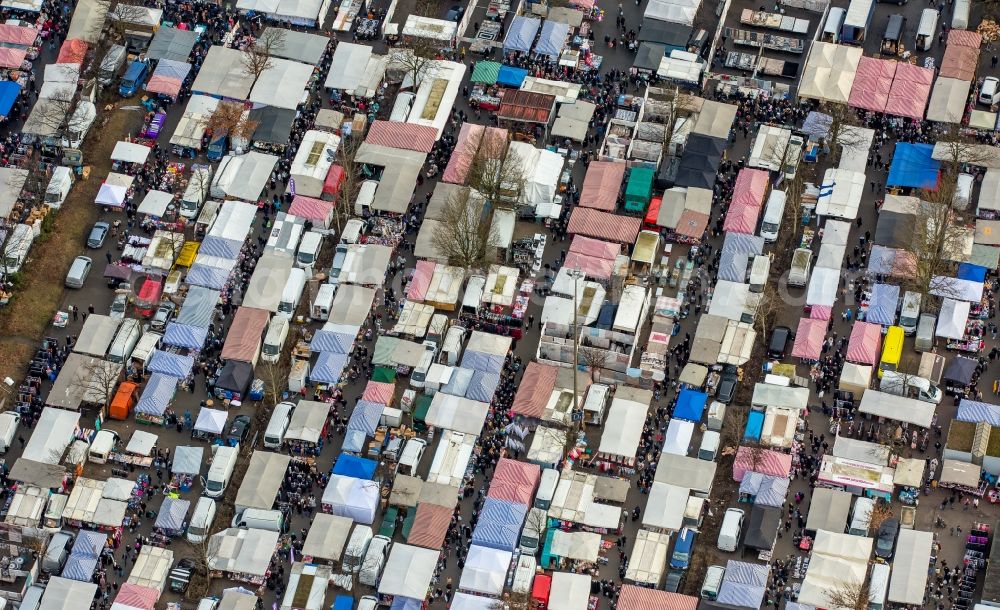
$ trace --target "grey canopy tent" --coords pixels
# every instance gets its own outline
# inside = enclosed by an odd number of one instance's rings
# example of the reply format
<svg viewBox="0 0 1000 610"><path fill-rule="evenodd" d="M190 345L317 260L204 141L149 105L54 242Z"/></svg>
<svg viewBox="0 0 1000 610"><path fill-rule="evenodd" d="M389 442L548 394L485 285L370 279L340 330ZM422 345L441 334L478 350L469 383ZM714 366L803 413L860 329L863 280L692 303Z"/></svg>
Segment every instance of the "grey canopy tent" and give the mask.
<svg viewBox="0 0 1000 610"><path fill-rule="evenodd" d="M813 531L825 530L835 532L841 532L846 525L851 506L852 494L846 491L822 488L813 489L813 495L806 524L806 530Z"/></svg>
<svg viewBox="0 0 1000 610"><path fill-rule="evenodd" d="M745 546L759 550L771 550L774 545L778 527L781 521L781 507L755 505L751 512L744 540Z"/></svg>
<svg viewBox="0 0 1000 610"><path fill-rule="evenodd" d="M245 394L253 378L253 365L249 363L235 360L230 360L225 365L220 373L215 385L217 388L235 393L241 395Z"/></svg>
<svg viewBox="0 0 1000 610"><path fill-rule="evenodd" d="M978 361L972 359L959 356L951 360L944 371L943 378L946 381L957 385L966 386L970 384L976 372Z"/></svg>
<svg viewBox="0 0 1000 610"><path fill-rule="evenodd" d="M159 60L164 59L183 62L187 62L197 40L198 34L191 30L185 30L169 27L161 27L156 33L146 53L149 59Z"/></svg>
<svg viewBox="0 0 1000 610"><path fill-rule="evenodd" d="M188 446L179 446L175 448L171 471L172 474L186 475L196 476L200 474L202 463L204 459L204 447Z"/></svg>
<svg viewBox="0 0 1000 610"><path fill-rule="evenodd" d="M267 40L271 35L272 30L280 32L280 42L272 46L271 53L276 57L297 61L315 66L320 63L329 41L327 37L309 33L274 27L267 27L263 33L260 40Z"/></svg>
<svg viewBox="0 0 1000 610"><path fill-rule="evenodd" d="M711 189L715 182L727 141L723 139L697 134L690 134L683 150L675 181L676 186L703 188Z"/></svg>
<svg viewBox="0 0 1000 610"><path fill-rule="evenodd" d="M893 248L906 248L912 239L913 217L907 214L882 210L879 215L873 242L875 244Z"/></svg>
<svg viewBox="0 0 1000 610"><path fill-rule="evenodd" d="M639 47L633 63L633 69L655 72L659 68L661 61L666 53L666 48L663 44L648 42L642 42Z"/></svg>
<svg viewBox="0 0 1000 610"><path fill-rule="evenodd" d="M641 42L652 42L683 50L686 50L687 44L691 36L692 28L685 24L648 19L642 22L638 37Z"/></svg>
<svg viewBox="0 0 1000 610"><path fill-rule="evenodd" d="M295 110L286 109L269 106L264 106L250 111L248 119L257 125L253 135L254 142L272 145L287 145L296 113Z"/></svg>
<svg viewBox="0 0 1000 610"><path fill-rule="evenodd" d="M525 52L529 51L540 26L540 20L532 17L516 16L511 24L506 37L503 43L503 51L508 52L512 51Z"/></svg>

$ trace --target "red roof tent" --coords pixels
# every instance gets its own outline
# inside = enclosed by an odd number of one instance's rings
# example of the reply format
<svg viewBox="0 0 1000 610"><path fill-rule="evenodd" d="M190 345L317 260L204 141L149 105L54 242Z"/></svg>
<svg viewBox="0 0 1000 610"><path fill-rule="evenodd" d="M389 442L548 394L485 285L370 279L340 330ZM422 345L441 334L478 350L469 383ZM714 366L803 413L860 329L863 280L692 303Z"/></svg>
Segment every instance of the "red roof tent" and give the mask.
<svg viewBox="0 0 1000 610"><path fill-rule="evenodd" d="M826 333L827 321L822 319L802 318L799 321L791 356L811 360L819 360L822 353L822 348Z"/></svg>
<svg viewBox="0 0 1000 610"><path fill-rule="evenodd" d="M594 161L588 166L585 178L580 194L579 206L593 208L611 212L615 210L625 171L625 163L600 161Z"/></svg>
<svg viewBox="0 0 1000 610"><path fill-rule="evenodd" d="M856 322L853 324L845 360L859 364L877 365L880 356L882 325L865 322Z"/></svg>
<svg viewBox="0 0 1000 610"><path fill-rule="evenodd" d="M919 120L923 119L934 78L934 70L903 62L897 65L885 110L887 114Z"/></svg>
<svg viewBox="0 0 1000 610"><path fill-rule="evenodd" d="M328 201L335 201L338 199L341 186L344 179L344 168L338 164L332 164L324 181L321 198Z"/></svg>
<svg viewBox="0 0 1000 610"><path fill-rule="evenodd" d="M88 48L88 44L84 41L80 39L67 39L60 48L56 63L78 64L82 64L86 56Z"/></svg>
<svg viewBox="0 0 1000 610"><path fill-rule="evenodd" d="M436 128L424 125L394 121L387 121L377 120L372 123L365 141L365 143L399 149L426 153L430 153L437 139L437 132Z"/></svg>
<svg viewBox="0 0 1000 610"><path fill-rule="evenodd" d="M629 584L625 584L621 588L617 603L616 610L696 610L698 605L698 598L671 592L656 590Z"/></svg>
<svg viewBox="0 0 1000 610"><path fill-rule="evenodd" d="M751 447L742 446L738 449L733 466L733 477L735 481L741 482L747 472L751 471L770 476L787 478L791 472L792 462L792 456L787 454L772 450L765 450L761 453L759 461L754 465L754 457L751 452Z"/></svg>
<svg viewBox="0 0 1000 610"><path fill-rule="evenodd" d="M555 366L536 362L529 362L526 368L511 407L512 412L535 418L541 418L555 385L559 369Z"/></svg>
<svg viewBox="0 0 1000 610"><path fill-rule="evenodd" d="M849 106L877 112L884 112L889 98L893 78L896 72L897 62L893 60L887 60L869 57L861 57L855 79L850 93Z"/></svg>
<svg viewBox="0 0 1000 610"><path fill-rule="evenodd" d="M431 503L421 502L417 506L412 528L407 539L408 544L438 550L443 548L448 529L454 512L454 507L439 506Z"/></svg>
<svg viewBox="0 0 1000 610"><path fill-rule="evenodd" d="M940 67L939 76L968 81L974 80L979 61L980 49L982 42L982 37L977 32L953 29L948 32L947 43Z"/></svg>
<svg viewBox="0 0 1000 610"><path fill-rule="evenodd" d="M616 259L622 250L621 245L576 234L573 239L563 266L573 269L580 269L588 277L602 279L609 279L613 272Z"/></svg>
<svg viewBox="0 0 1000 610"><path fill-rule="evenodd" d="M491 480L487 497L529 506L532 502L540 477L540 469L538 465L513 460L506 458L501 458L498 462Z"/></svg>
<svg viewBox="0 0 1000 610"><path fill-rule="evenodd" d="M505 90L502 94L500 107L497 113L498 118L509 120L532 123L547 124L550 120L556 99L554 95L525 91Z"/></svg>
<svg viewBox="0 0 1000 610"><path fill-rule="evenodd" d="M39 33L35 27L31 26L22 26L7 24L0 24L0 43L17 45L22 46L32 46L38 37Z"/></svg>
<svg viewBox="0 0 1000 610"><path fill-rule="evenodd" d="M630 245L634 244L642 225L641 219L636 217L618 215L590 208L576 207L571 214L568 229L569 234L580 235Z"/></svg>
<svg viewBox="0 0 1000 610"><path fill-rule="evenodd" d="M162 288L162 281L158 278L147 277L144 281L135 300L135 306L137 311L141 316L146 317L151 316L154 310L159 304Z"/></svg>
<svg viewBox="0 0 1000 610"><path fill-rule="evenodd" d="M436 265L434 262L419 259L416 263L414 272L407 287L406 298L420 302L424 301L435 271Z"/></svg>
<svg viewBox="0 0 1000 610"><path fill-rule="evenodd" d="M732 200L725 219L723 227L724 231L748 234L753 234L756 229L756 225L769 183L769 173L763 170L743 168L739 173L734 186Z"/></svg>
<svg viewBox="0 0 1000 610"><path fill-rule="evenodd" d="M319 225L328 230L332 221L334 204L332 202L300 195L296 195L293 199L292 203L288 211L289 214L310 220L315 225Z"/></svg>
<svg viewBox="0 0 1000 610"><path fill-rule="evenodd" d="M644 220L644 228L657 232L659 232L660 228L657 224L657 220L660 208L662 204L662 197L657 196L652 198Z"/></svg>
<svg viewBox="0 0 1000 610"><path fill-rule="evenodd" d="M541 602L540 608L546 607L550 596L551 586L551 576L544 574L539 574L535 576L532 588L532 597L533 601Z"/></svg>

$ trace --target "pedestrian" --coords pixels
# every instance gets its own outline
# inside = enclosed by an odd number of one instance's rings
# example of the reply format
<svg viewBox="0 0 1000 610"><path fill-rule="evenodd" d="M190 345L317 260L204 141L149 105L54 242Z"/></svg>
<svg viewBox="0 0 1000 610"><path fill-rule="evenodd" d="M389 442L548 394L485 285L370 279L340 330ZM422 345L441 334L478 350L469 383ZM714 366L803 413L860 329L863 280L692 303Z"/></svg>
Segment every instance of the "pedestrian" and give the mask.
<svg viewBox="0 0 1000 610"><path fill-rule="evenodd" d="M79 316L79 310L77 306L74 305L70 307L72 314L74 322L75 321L77 321Z"/></svg>
<svg viewBox="0 0 1000 610"><path fill-rule="evenodd" d="M108 251L105 253L108 264L111 264L113 261L113 257L112 252Z"/></svg>
<svg viewBox="0 0 1000 610"><path fill-rule="evenodd" d="M991 59L991 66L992 68L996 68L998 63L998 57L997 55L993 55Z"/></svg>

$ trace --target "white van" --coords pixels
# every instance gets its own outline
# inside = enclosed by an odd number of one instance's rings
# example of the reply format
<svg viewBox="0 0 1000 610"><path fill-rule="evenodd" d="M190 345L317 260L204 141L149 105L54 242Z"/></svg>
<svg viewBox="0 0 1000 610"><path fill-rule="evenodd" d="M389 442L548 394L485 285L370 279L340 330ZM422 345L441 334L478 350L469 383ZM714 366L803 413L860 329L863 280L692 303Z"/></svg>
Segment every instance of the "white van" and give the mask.
<svg viewBox="0 0 1000 610"><path fill-rule="evenodd" d="M938 11L934 9L924 9L921 13L915 40L915 49L922 51L926 51L930 50L936 35L939 15Z"/></svg>
<svg viewBox="0 0 1000 610"><path fill-rule="evenodd" d="M203 165L195 165L192 170L192 173L187 186L181 199L179 212L183 217L192 219L198 216L200 210L208 195L212 180L212 170L211 166Z"/></svg>
<svg viewBox="0 0 1000 610"><path fill-rule="evenodd" d="M264 447L270 449L280 449L282 445L287 428L290 422L291 415L295 406L292 402L281 402L276 405L273 410L265 431L263 443Z"/></svg>
<svg viewBox="0 0 1000 610"><path fill-rule="evenodd" d="M284 514L279 510L273 510L254 508L246 508L236 515L231 524L234 527L244 527L252 529L257 529L276 532L282 532L282 528L284 523Z"/></svg>
<svg viewBox="0 0 1000 610"><path fill-rule="evenodd" d="M356 524L347 544L342 559L342 565L345 571L355 573L359 572L361 566L369 545L374 535L371 527L367 525Z"/></svg>
<svg viewBox="0 0 1000 610"><path fill-rule="evenodd" d="M390 116L390 121L404 122L406 121L413 104L415 96L413 93L404 92L397 95Z"/></svg>
<svg viewBox="0 0 1000 610"><path fill-rule="evenodd" d="M953 197L953 204L956 209L963 210L969 206L972 198L972 192L975 180L973 175L966 173L960 173L957 178L955 193Z"/></svg>
<svg viewBox="0 0 1000 610"><path fill-rule="evenodd" d="M309 231L303 236L299 246L295 261L295 266L301 268L310 268L314 265L322 247L323 235L315 231Z"/></svg>
<svg viewBox="0 0 1000 610"><path fill-rule="evenodd" d="M435 352L431 350L425 350L417 364L411 373L409 383L411 387L419 389L424 388L428 372L434 361Z"/></svg>
<svg viewBox="0 0 1000 610"><path fill-rule="evenodd" d="M870 574L869 597L868 610L884 610L891 571L890 565L885 563L874 563Z"/></svg>
<svg viewBox="0 0 1000 610"><path fill-rule="evenodd" d="M943 397L943 393L940 388L927 379L919 376L906 374L895 371L884 371L879 386L880 391L896 395L909 397L933 404L940 404Z"/></svg>
<svg viewBox="0 0 1000 610"><path fill-rule="evenodd" d="M750 291L756 293L761 293L764 289L764 285L768 284L771 260L768 255L761 254L753 257L749 272L749 281Z"/></svg>
<svg viewBox="0 0 1000 610"><path fill-rule="evenodd" d="M916 333L921 311L922 296L919 292L909 291L905 291L899 318L899 324L903 329L905 335L912 335Z"/></svg>
<svg viewBox="0 0 1000 610"><path fill-rule="evenodd" d="M53 169L52 176L46 189L44 201L47 205L54 209L59 209L67 197L70 190L74 182L74 174L70 168L62 166L58 166Z"/></svg>
<svg viewBox="0 0 1000 610"><path fill-rule="evenodd" d="M718 431L706 430L703 434L698 453L698 459L709 461L714 461L716 457L720 444L721 435Z"/></svg>
<svg viewBox="0 0 1000 610"><path fill-rule="evenodd" d="M760 231L760 236L764 238L765 242L771 243L775 242L782 222L786 201L786 192L779 190L772 190L769 196L764 213Z"/></svg>
<svg viewBox="0 0 1000 610"><path fill-rule="evenodd" d="M3 243L3 265L5 274L13 274L19 272L27 258L36 236L32 227L26 224L17 224L11 232L9 236Z"/></svg>
<svg viewBox="0 0 1000 610"><path fill-rule="evenodd" d="M360 240L364 233L365 222L360 219L349 219L345 225L341 234L340 243L347 244L355 244L360 243Z"/></svg>
<svg viewBox="0 0 1000 610"><path fill-rule="evenodd" d="M324 283L319 286L310 308L310 318L319 321L328 321L330 312L337 288L337 284Z"/></svg>
<svg viewBox="0 0 1000 610"><path fill-rule="evenodd" d="M547 514L546 510L532 507L529 511L519 541L519 549L524 553L532 556L537 555L547 530Z"/></svg>
<svg viewBox="0 0 1000 610"><path fill-rule="evenodd" d="M870 523L871 514L875 504L872 499L865 497L858 497L855 502L852 514L851 522L849 528L848 533L852 535L867 536Z"/></svg>
<svg viewBox="0 0 1000 610"><path fill-rule="evenodd" d="M280 358L282 350L289 331L289 318L281 316L274 316L270 322L263 341L261 349L261 359L266 362L276 363Z"/></svg>
<svg viewBox="0 0 1000 610"><path fill-rule="evenodd" d="M702 586L700 594L703 599L712 600L716 600L725 572L724 566L714 565L708 567Z"/></svg>
<svg viewBox="0 0 1000 610"><path fill-rule="evenodd" d="M69 496L64 494L52 494L49 498L43 518L42 527L49 532L55 532L61 530L63 523L63 513L68 502Z"/></svg>
<svg viewBox="0 0 1000 610"><path fill-rule="evenodd" d="M971 0L954 0L953 7L952 20L951 25L952 29L967 29L968 27L971 4Z"/></svg>
<svg viewBox="0 0 1000 610"><path fill-rule="evenodd" d="M438 356L438 363L456 367L461 356L466 330L463 326L453 325L448 328L445 338L444 344Z"/></svg>
<svg viewBox="0 0 1000 610"><path fill-rule="evenodd" d="M533 504L534 507L546 510L550 507L554 494L559 482L559 474L558 470L550 468L544 468L541 473L539 485Z"/></svg>
<svg viewBox="0 0 1000 610"><path fill-rule="evenodd" d="M717 546L720 550L728 552L734 552L738 549L745 513L742 509L734 508L728 508L725 514L718 538Z"/></svg>
<svg viewBox="0 0 1000 610"><path fill-rule="evenodd" d="M187 530L186 537L189 542L197 544L203 542L208 535L216 514L216 501L206 496L200 496L196 504Z"/></svg>
<svg viewBox="0 0 1000 610"><path fill-rule="evenodd" d="M430 341L434 344L436 349L439 348L447 330L448 326L448 318L445 314L437 313L432 316L426 334L426 341Z"/></svg>
<svg viewBox="0 0 1000 610"><path fill-rule="evenodd" d="M358 195L355 202L355 214L359 216L363 216L366 208L370 208L374 200L375 193L378 187L378 182L373 180L364 180L359 188Z"/></svg>
<svg viewBox="0 0 1000 610"><path fill-rule="evenodd" d="M388 537L381 535L377 535L371 540L362 563L358 579L359 583L365 585L373 587L377 586L383 568L391 545L391 541Z"/></svg>
<svg viewBox="0 0 1000 610"><path fill-rule="evenodd" d="M156 349L164 335L154 332L144 332L132 351L131 356L131 361L137 363L144 369L152 354Z"/></svg>
<svg viewBox="0 0 1000 610"><path fill-rule="evenodd" d="M122 322L112 342L107 354L106 359L111 362L123 364L129 361L142 334L141 325L139 320L132 318L125 318Z"/></svg>
<svg viewBox="0 0 1000 610"><path fill-rule="evenodd" d="M473 315L478 313L484 291L485 290L486 278L480 275L474 275L468 280L462 302L461 312Z"/></svg>
<svg viewBox="0 0 1000 610"><path fill-rule="evenodd" d="M537 561L534 556L522 554L518 557L511 585L511 591L516 594L524 595L531 591L533 581L537 571Z"/></svg>
<svg viewBox="0 0 1000 610"><path fill-rule="evenodd" d="M213 448L213 455L211 464L207 475L203 480L204 494L211 498L221 497L231 480L238 457L239 447L218 446Z"/></svg>
<svg viewBox="0 0 1000 610"><path fill-rule="evenodd" d="M306 274L304 270L300 268L292 268L283 290L281 300L278 306L277 315L291 319L297 308L305 287L306 279Z"/></svg>
<svg viewBox="0 0 1000 610"><path fill-rule="evenodd" d="M0 412L0 454L5 454L10 448L16 436L17 429L20 421L21 415L14 411Z"/></svg>
<svg viewBox="0 0 1000 610"><path fill-rule="evenodd" d="M88 458L90 462L101 464L106 463L117 445L119 438L117 433L107 429L103 429L96 434L88 452Z"/></svg>
<svg viewBox="0 0 1000 610"><path fill-rule="evenodd" d="M423 439L417 438L410 438L406 443L400 456L397 467L397 473L412 476L416 476L418 466L427 446L427 442Z"/></svg>

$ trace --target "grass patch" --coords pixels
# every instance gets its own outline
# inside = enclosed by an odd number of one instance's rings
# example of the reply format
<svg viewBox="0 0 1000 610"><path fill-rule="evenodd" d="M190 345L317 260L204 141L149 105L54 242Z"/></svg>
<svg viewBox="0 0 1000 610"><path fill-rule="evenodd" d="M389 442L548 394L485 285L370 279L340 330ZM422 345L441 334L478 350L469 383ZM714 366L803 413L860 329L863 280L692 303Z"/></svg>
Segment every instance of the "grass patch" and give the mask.
<svg viewBox="0 0 1000 610"><path fill-rule="evenodd" d="M991 427L989 438L987 446L986 455L996 457L1000 457L1000 428Z"/></svg>
<svg viewBox="0 0 1000 610"><path fill-rule="evenodd" d="M947 438L946 447L957 451L970 452L972 448L975 436L976 424L970 422L958 421L952 421Z"/></svg>
<svg viewBox="0 0 1000 610"><path fill-rule="evenodd" d="M9 338L5 338L0 343L0 380L9 377L15 381L15 387L23 379L27 364L35 354L36 345L28 341L19 341ZM11 408L11 404L5 404L4 408Z"/></svg>

